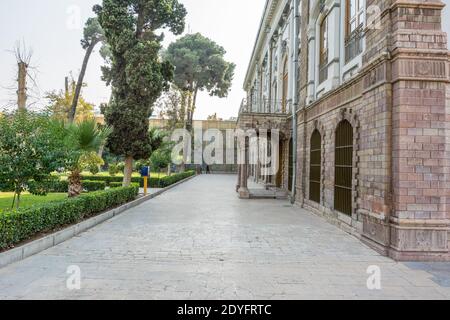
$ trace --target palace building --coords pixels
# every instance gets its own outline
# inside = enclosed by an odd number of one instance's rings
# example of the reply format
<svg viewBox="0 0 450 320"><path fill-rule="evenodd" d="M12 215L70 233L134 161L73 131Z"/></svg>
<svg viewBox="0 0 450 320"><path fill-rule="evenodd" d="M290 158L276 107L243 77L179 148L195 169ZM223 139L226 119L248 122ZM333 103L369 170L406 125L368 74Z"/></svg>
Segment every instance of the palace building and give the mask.
<svg viewBox="0 0 450 320"><path fill-rule="evenodd" d="M245 146L245 163L239 166L238 193L241 198L251 198L253 182L287 192L298 205L324 217L378 251L397 260L450 260L450 55L447 44L447 36L442 27L443 2L439 0L267 0L244 85L247 96L242 103L237 124L238 129L253 129L257 134L267 130L268 134L279 132L280 144L275 157L281 167L275 175L264 175L264 163L250 164L249 141Z"/></svg>

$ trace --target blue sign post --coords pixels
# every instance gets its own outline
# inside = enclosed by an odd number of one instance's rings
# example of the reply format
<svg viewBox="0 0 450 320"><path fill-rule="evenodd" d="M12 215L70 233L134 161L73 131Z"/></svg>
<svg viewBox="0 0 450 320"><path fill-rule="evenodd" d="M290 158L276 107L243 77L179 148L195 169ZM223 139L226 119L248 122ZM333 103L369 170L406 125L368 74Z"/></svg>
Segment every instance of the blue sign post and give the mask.
<svg viewBox="0 0 450 320"><path fill-rule="evenodd" d="M147 195L148 191L148 178L150 174L150 167L148 166L144 166L141 170L141 176L143 177L144 181L144 195Z"/></svg>
<svg viewBox="0 0 450 320"><path fill-rule="evenodd" d="M150 167L148 166L144 166L143 168L142 166L141 173L140 171L142 177L149 177L150 169Z"/></svg>

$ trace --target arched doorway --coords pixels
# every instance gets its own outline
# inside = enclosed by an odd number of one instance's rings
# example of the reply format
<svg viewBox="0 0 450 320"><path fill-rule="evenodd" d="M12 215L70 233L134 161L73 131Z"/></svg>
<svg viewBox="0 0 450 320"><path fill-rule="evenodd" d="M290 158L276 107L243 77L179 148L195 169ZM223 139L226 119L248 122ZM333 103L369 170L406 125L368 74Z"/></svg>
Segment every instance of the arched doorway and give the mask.
<svg viewBox="0 0 450 320"><path fill-rule="evenodd" d="M320 132L315 129L311 137L310 152L310 158L309 195L309 199L317 203L321 203L321 196L320 198L321 190L321 167L322 159L321 148L322 140Z"/></svg>
<svg viewBox="0 0 450 320"><path fill-rule="evenodd" d="M334 204L334 209L348 215L352 215L352 184L353 162L353 127L347 120L343 120L339 124L336 131L335 150L335 181Z"/></svg>

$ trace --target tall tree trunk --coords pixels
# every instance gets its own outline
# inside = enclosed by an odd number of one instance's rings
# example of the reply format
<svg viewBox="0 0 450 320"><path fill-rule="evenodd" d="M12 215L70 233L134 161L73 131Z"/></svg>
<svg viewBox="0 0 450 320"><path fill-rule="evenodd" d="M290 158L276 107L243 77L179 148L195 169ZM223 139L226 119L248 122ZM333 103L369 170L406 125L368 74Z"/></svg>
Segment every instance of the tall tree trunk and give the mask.
<svg viewBox="0 0 450 320"><path fill-rule="evenodd" d="M186 132L187 128L188 115L188 111L189 105L188 107L187 97L188 93L186 91L182 91L182 100L180 114L180 120L182 121L183 125L184 132ZM186 157L183 151L183 158L182 163L180 166L180 171L183 172L185 171L185 165ZM183 143L186 143L186 134L183 138Z"/></svg>
<svg viewBox="0 0 450 320"><path fill-rule="evenodd" d="M18 65L18 92L17 90L18 98L18 109L23 112L26 108L26 102L27 98L26 87L27 65L25 62L19 62Z"/></svg>
<svg viewBox="0 0 450 320"><path fill-rule="evenodd" d="M193 119L196 108L196 104L198 93L198 89L197 86L194 90L192 105L191 110L191 129L193 126Z"/></svg>
<svg viewBox="0 0 450 320"><path fill-rule="evenodd" d="M65 98L67 99L69 96L69 79L66 75L65 80Z"/></svg>
<svg viewBox="0 0 450 320"><path fill-rule="evenodd" d="M99 149L98 154L99 158L103 159L103 155L105 146L106 145L102 144ZM101 165L97 166L99 167L99 170L101 170Z"/></svg>
<svg viewBox="0 0 450 320"><path fill-rule="evenodd" d="M16 202L16 198L17 192L14 192L13 200L12 204L11 209L14 209Z"/></svg>
<svg viewBox="0 0 450 320"><path fill-rule="evenodd" d="M190 152L189 143L190 143L189 134L190 133L192 129L190 115L191 117L191 111L190 111L192 103L192 94L189 90L187 93L187 97L186 118L184 122L184 135L183 140L184 144L183 157L183 161L181 169L182 172L184 172L186 168L186 162L187 162L190 155L186 152Z"/></svg>
<svg viewBox="0 0 450 320"><path fill-rule="evenodd" d="M17 196L17 200L16 209L18 210L20 208L21 194L22 193L18 193Z"/></svg>
<svg viewBox="0 0 450 320"><path fill-rule="evenodd" d="M188 131L191 131L192 127L191 128L192 121L191 116L192 118L192 110L193 96L192 92L189 91L188 94L188 106L187 111L188 109L187 116L187 126L186 126Z"/></svg>
<svg viewBox="0 0 450 320"><path fill-rule="evenodd" d="M130 186L131 185L131 181L133 169L133 157L131 156L127 156L125 159L124 177L123 182L123 186L126 187Z"/></svg>
<svg viewBox="0 0 450 320"><path fill-rule="evenodd" d="M69 110L69 115L68 119L69 123L73 123L75 119L76 111L83 83L89 60L93 50L99 41L100 40L95 40L97 41L93 41L87 49L85 55L80 73L78 79L70 111Z"/></svg>

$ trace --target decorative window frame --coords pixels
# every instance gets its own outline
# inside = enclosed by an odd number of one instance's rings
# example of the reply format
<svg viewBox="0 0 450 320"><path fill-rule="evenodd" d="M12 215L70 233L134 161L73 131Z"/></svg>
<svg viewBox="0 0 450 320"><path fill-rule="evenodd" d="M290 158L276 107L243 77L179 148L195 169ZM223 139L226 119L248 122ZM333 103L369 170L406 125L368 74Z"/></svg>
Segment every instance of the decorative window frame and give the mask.
<svg viewBox="0 0 450 320"><path fill-rule="evenodd" d="M309 48L308 61L309 66L308 89L308 96L307 103L310 103L322 97L327 92L340 85L341 81L341 54L340 50L341 44L341 0L312 0L310 11L310 22L308 26L308 44ZM319 83L320 29L320 25L326 16L328 20L328 28L333 28L338 31L328 33L328 78L324 81Z"/></svg>
<svg viewBox="0 0 450 320"><path fill-rule="evenodd" d="M361 52L350 60L346 61L346 50L347 24L347 0L342 0L341 21L341 30L343 30L343 35L342 40L340 45L341 65L341 79L342 83L347 81L357 74L362 65L362 57L364 52L366 48L366 39L364 35L364 28L366 24L367 18L367 9L366 11L367 0L362 0L364 9L363 14L363 18L364 20L362 30L362 48Z"/></svg>
<svg viewBox="0 0 450 320"><path fill-rule="evenodd" d="M358 216L359 206L358 202L359 196L359 188L360 184L359 180L360 172L359 166L360 162L359 154L360 148L360 122L358 117L351 108L342 108L334 119L332 129L333 127L332 133L329 137L335 151L336 135L336 131L340 122L347 120L351 125L353 129L353 155L352 186L352 210L351 221L358 221ZM338 217L342 218L342 220L346 220L346 215L335 210L334 205L334 191L333 194L333 198L330 204L334 212L338 213ZM333 169L332 173L333 187L335 183L335 169ZM331 160L333 164L333 168L335 168L334 150L333 155Z"/></svg>

